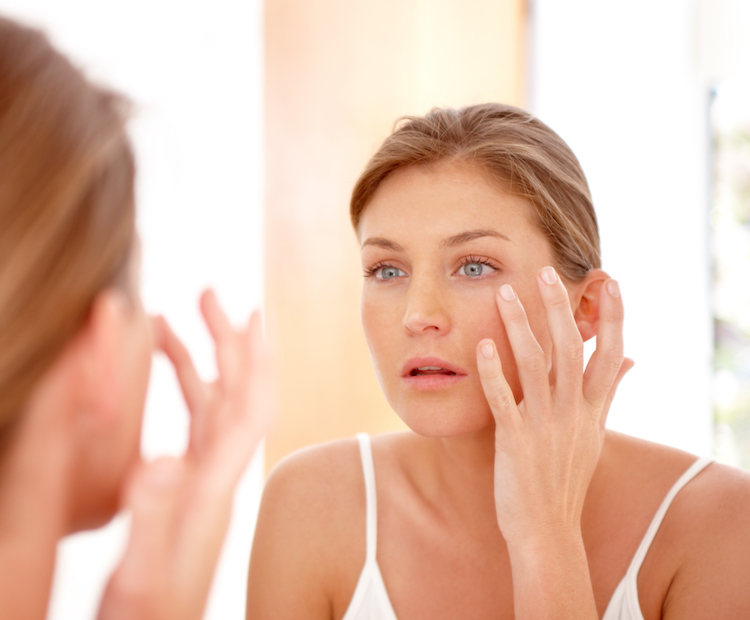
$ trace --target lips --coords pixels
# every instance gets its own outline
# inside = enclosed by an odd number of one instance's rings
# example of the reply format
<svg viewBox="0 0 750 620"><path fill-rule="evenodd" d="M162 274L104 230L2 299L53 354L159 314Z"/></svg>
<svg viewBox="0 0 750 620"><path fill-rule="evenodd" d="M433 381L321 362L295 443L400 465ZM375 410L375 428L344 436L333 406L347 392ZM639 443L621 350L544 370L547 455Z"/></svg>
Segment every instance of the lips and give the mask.
<svg viewBox="0 0 750 620"><path fill-rule="evenodd" d="M426 357L422 358L413 358L407 361L402 368L402 377L426 377L440 375L448 377L457 376L466 376L466 371L456 365L439 358L431 357Z"/></svg>
<svg viewBox="0 0 750 620"><path fill-rule="evenodd" d="M410 376L439 375L443 375L454 376L456 373L446 369L440 367L434 366L424 366L426 367L413 368L410 373Z"/></svg>

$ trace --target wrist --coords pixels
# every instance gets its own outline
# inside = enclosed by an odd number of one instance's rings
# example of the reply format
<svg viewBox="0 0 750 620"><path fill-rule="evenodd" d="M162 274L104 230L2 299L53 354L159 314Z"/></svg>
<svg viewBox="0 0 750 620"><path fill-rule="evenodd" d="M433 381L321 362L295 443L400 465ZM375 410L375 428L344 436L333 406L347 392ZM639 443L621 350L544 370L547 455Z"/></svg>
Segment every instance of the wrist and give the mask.
<svg viewBox="0 0 750 620"><path fill-rule="evenodd" d="M532 532L527 532L513 540L506 540L509 556L512 564L525 565L532 567L545 564L564 565L586 559L586 554L581 533L580 527L574 526L570 527L545 528Z"/></svg>
<svg viewBox="0 0 750 620"><path fill-rule="evenodd" d="M512 572L515 614L515 618L537 618L594 619L598 617L592 589L588 561L580 530L571 529L557 531L553 534L525 540L521 545L513 544L508 547Z"/></svg>

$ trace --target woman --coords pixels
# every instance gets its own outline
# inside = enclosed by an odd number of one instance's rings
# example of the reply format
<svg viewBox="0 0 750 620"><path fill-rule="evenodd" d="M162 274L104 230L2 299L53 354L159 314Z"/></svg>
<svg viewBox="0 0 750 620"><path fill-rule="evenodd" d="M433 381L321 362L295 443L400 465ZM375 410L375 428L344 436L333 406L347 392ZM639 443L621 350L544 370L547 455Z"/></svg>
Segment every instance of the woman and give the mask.
<svg viewBox="0 0 750 620"><path fill-rule="evenodd" d="M0 607L3 619L43 619L46 615L58 540L67 534L105 524L123 506L133 514L130 537L124 556L109 582L100 607L100 619L138 618L148 620L200 618L230 514L233 490L265 427L269 407L266 396L267 368L257 315L241 331L231 327L212 292L202 296L201 309L216 344L219 377L212 385L200 381L187 351L162 318L149 324L138 293L138 246L134 228L134 161L124 127L127 107L120 96L91 84L38 33L0 17ZM189 448L183 458L139 463L140 430L153 346L164 352L173 364L192 416Z"/></svg>
<svg viewBox="0 0 750 620"><path fill-rule="evenodd" d="M748 475L671 448L605 430L606 415L616 387L633 362L623 357L622 331L623 309L618 283L601 270L597 226L586 180L571 150L553 131L521 109L488 103L459 110L440 109L402 121L369 162L352 193L351 217L360 242L364 280L360 312L377 378L391 406L413 432L336 442L296 453L277 467L266 484L250 566L248 616L252 620L304 618L320 620L502 618L639 619L748 618L750 609L746 578L750 571L750 485ZM584 371L583 341L597 336L597 349Z"/></svg>

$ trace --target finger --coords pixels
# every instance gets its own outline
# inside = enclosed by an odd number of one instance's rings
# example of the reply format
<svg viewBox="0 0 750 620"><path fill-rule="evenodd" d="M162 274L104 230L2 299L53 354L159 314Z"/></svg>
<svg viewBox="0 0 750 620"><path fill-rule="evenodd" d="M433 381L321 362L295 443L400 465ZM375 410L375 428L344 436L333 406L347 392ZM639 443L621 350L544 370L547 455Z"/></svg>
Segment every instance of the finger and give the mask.
<svg viewBox="0 0 750 620"><path fill-rule="evenodd" d="M478 371L482 387L496 423L500 427L504 427L509 423L515 423L521 418L516 404L515 397L502 371L502 367L494 342L490 339L484 339L478 343L476 353Z"/></svg>
<svg viewBox="0 0 750 620"><path fill-rule="evenodd" d="M600 418L600 427L602 431L604 430L610 407L616 393L616 391L622 379L634 366L634 361L629 358L624 358L624 359L614 383L605 401Z"/></svg>
<svg viewBox="0 0 750 620"><path fill-rule="evenodd" d="M544 267L537 276L537 284L546 310L548 323L553 344L552 355L552 367L555 375L550 380L555 387L555 399L572 402L580 396L583 371L584 353L582 338L575 321L566 289L553 267Z"/></svg>
<svg viewBox="0 0 750 620"><path fill-rule="evenodd" d="M259 311L255 310L251 316L246 329L245 336L250 354L250 370L252 374L250 382L254 410L251 415L255 421L254 427L257 434L257 442L266 433L269 428L273 416L274 406L273 391L275 386L274 382L273 361L271 353L263 333L262 317Z"/></svg>
<svg viewBox="0 0 750 620"><path fill-rule="evenodd" d="M525 311L513 288L508 284L503 284L496 295L496 301L511 347L515 360L522 389L524 402L528 405L528 411L548 411L551 397L550 393L547 360L544 352L536 340L530 328Z"/></svg>
<svg viewBox="0 0 750 620"><path fill-rule="evenodd" d="M624 357L623 352L623 327L624 311L619 286L615 280L610 279L603 283L600 290L599 311L599 321L597 334L596 349L591 358L584 374L583 391L584 397L597 408L603 406L609 394L622 365Z"/></svg>
<svg viewBox="0 0 750 620"><path fill-rule="evenodd" d="M220 439L222 447L213 454L217 460L217 471L227 472L234 471L239 478L253 454L270 427L273 417L275 398L275 383L270 352L263 339L261 320L259 313L255 311L242 334L250 360L241 384L243 389L231 398L226 397L223 409L227 411L226 419L232 422L224 426L231 430Z"/></svg>
<svg viewBox="0 0 750 620"><path fill-rule="evenodd" d="M170 326L163 317L155 317L152 321L152 328L154 335L155 346L164 352L174 367L179 384L190 413L202 410L205 404L206 388L196 369L189 351L172 330Z"/></svg>
<svg viewBox="0 0 750 620"><path fill-rule="evenodd" d="M176 459L164 458L144 466L135 475L128 489L126 502L132 513L129 541L111 586L122 592L142 595L144 590L165 584L172 568L170 559L172 538L177 519L179 489L183 476L182 464Z"/></svg>
<svg viewBox="0 0 750 620"><path fill-rule="evenodd" d="M237 331L233 328L228 318L219 303L215 293L211 290L207 290L202 294L200 302L201 310L209 330L216 344L216 356L220 382L224 389L233 389L238 384L239 364L243 351Z"/></svg>

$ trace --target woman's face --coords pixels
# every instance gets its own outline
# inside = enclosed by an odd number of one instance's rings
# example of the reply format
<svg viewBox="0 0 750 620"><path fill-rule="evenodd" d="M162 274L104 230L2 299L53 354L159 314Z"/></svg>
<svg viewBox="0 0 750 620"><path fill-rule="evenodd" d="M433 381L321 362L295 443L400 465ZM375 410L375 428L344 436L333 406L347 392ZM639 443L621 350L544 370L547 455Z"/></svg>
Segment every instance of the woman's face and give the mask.
<svg viewBox="0 0 750 620"><path fill-rule="evenodd" d="M493 422L477 373L475 348L482 338L492 338L497 344L504 373L518 400L522 398L516 367L495 302L496 291L504 282L512 285L526 309L531 327L542 347L550 353L550 338L535 275L545 266L554 264L551 247L531 219L531 205L524 199L509 194L498 181L479 168L460 162L440 162L429 166L412 166L396 171L382 183L362 214L359 228L362 264L365 274L361 304L363 326L378 380L391 406L414 432L427 436L452 436L480 430Z"/></svg>
<svg viewBox="0 0 750 620"><path fill-rule="evenodd" d="M143 414L150 374L153 345L149 318L146 313L140 295L140 243L138 242L131 260L131 278L128 305L122 326L123 332L121 355L122 389L122 427L119 432L118 446L115 450L120 458L112 459L120 464L116 468L120 482L139 458Z"/></svg>
<svg viewBox="0 0 750 620"><path fill-rule="evenodd" d="M90 464L87 483L84 487L84 497L78 499L79 508L72 531L100 526L106 522L119 510L123 484L127 476L140 457L140 444L144 405L149 381L153 346L150 321L144 309L139 290L140 248L136 247L130 261L128 291L122 291L122 313L114 328L119 332L112 339L118 344L105 352L112 357L106 363L117 376L115 383L102 389L112 390L112 394L101 399L117 412L109 417L112 423L105 426L105 435L87 441L96 456L85 462Z"/></svg>

